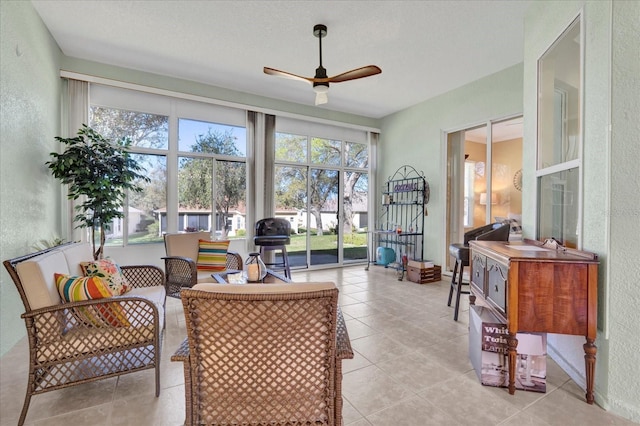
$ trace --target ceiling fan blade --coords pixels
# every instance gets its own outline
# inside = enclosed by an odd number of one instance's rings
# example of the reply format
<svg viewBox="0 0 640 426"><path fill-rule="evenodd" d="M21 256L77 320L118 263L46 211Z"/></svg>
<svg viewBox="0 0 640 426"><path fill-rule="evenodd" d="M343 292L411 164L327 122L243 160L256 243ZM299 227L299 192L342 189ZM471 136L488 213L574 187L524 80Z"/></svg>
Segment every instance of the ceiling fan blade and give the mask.
<svg viewBox="0 0 640 426"><path fill-rule="evenodd" d="M327 77L326 69L323 67L322 58L322 38L326 36L327 32L326 25L319 24L314 26L313 33L319 40L319 65L313 78L305 77L287 72L268 67L262 68L265 74L301 81L312 84L313 88L316 93L315 105L320 105L328 103L328 98L327 94L330 83L335 83L353 80L380 74L382 71L378 66L370 65L348 71L331 77Z"/></svg>
<svg viewBox="0 0 640 426"><path fill-rule="evenodd" d="M327 92L317 92L316 95L315 104L316 106L319 105L328 103L328 99Z"/></svg>
<svg viewBox="0 0 640 426"><path fill-rule="evenodd" d="M287 72L275 69L268 67L264 67L263 70L265 74L286 78L296 80L303 81L307 83L312 83L313 79L301 76Z"/></svg>
<svg viewBox="0 0 640 426"><path fill-rule="evenodd" d="M351 70L326 79L327 82L334 83L347 81L367 77L382 73L382 70L378 66L372 65L367 66Z"/></svg>

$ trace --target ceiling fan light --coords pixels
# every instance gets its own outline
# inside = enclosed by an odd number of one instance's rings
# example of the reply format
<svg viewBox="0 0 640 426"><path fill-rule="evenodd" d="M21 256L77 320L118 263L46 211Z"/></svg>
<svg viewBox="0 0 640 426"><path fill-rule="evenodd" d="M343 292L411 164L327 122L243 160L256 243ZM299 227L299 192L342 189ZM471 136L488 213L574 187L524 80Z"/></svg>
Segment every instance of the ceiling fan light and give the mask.
<svg viewBox="0 0 640 426"><path fill-rule="evenodd" d="M316 92L316 96L315 103L316 106L319 105L328 103L327 89L323 92Z"/></svg>
<svg viewBox="0 0 640 426"><path fill-rule="evenodd" d="M327 93L329 89L329 85L325 83L315 83L313 88L316 93L319 94L325 94Z"/></svg>

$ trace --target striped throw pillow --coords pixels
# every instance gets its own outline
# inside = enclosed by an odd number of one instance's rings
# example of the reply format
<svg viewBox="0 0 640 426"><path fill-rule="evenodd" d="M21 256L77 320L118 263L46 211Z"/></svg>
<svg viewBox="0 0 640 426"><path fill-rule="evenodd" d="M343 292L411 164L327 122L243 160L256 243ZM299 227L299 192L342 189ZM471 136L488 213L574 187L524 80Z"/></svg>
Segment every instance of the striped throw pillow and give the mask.
<svg viewBox="0 0 640 426"><path fill-rule="evenodd" d="M58 291L64 302L72 302L113 297L113 295L106 282L101 277L81 277L55 273L54 276ZM121 305L112 302L103 304L80 308L81 317L80 320L88 324L96 326L109 326L122 327L129 326L130 324Z"/></svg>
<svg viewBox="0 0 640 426"><path fill-rule="evenodd" d="M226 257L228 248L230 241L228 240L210 241L201 239L199 242L199 247L198 258L196 264L198 270L217 272L221 272L226 270Z"/></svg>

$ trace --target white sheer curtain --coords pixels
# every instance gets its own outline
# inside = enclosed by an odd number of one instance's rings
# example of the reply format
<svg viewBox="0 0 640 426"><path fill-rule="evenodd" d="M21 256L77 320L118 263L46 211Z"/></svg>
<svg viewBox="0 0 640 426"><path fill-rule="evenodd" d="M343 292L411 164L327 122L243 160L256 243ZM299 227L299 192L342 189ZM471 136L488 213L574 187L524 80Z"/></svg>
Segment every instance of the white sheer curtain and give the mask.
<svg viewBox="0 0 640 426"><path fill-rule="evenodd" d="M378 206L376 197L379 192L377 186L376 172L377 170L377 155L379 140L379 133L372 132L368 132L369 152L369 186L368 207L368 211L373 213L368 215L368 219L367 230L374 230L376 224L375 222L378 215L377 205Z"/></svg>
<svg viewBox="0 0 640 426"><path fill-rule="evenodd" d="M253 241L256 220L267 217L272 217L275 213L274 190L275 129L275 116L248 110L247 119L247 152L247 180L248 184L247 193L246 225L247 235L247 250L250 252L256 250Z"/></svg>
<svg viewBox="0 0 640 426"><path fill-rule="evenodd" d="M63 130L67 137L74 137L83 124L89 124L89 82L71 79L67 79L66 123L61 123L67 128ZM82 203L81 200L72 201L67 199L67 191L64 187L63 194L64 198L63 205L67 204L67 209L63 210L65 217L63 217L63 235L66 235L66 241L87 241L87 234L84 229L76 229L73 219L76 213L74 208L76 204Z"/></svg>
<svg viewBox="0 0 640 426"><path fill-rule="evenodd" d="M276 116L265 113L264 146L265 144L265 169L264 192L263 218L275 216L275 186L274 182L275 172L275 122Z"/></svg>
<svg viewBox="0 0 640 426"><path fill-rule="evenodd" d="M89 118L89 82L83 81L68 79L67 84L68 109L67 112L67 137L74 137L83 124L88 124Z"/></svg>

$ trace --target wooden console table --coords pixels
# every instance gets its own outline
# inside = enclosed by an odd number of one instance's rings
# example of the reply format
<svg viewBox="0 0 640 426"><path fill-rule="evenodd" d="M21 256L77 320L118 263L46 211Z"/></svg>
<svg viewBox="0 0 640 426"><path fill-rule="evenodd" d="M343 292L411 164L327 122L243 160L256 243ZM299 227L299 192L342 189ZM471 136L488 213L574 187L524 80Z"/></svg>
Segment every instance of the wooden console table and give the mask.
<svg viewBox="0 0 640 426"><path fill-rule="evenodd" d="M470 303L475 304L477 296L508 326L509 393L514 395L517 349L516 332L543 332L585 336L586 401L591 405L594 401L594 382L596 347L597 305L598 260L595 254L559 246L553 247L531 240L519 242L470 241L471 258Z"/></svg>

